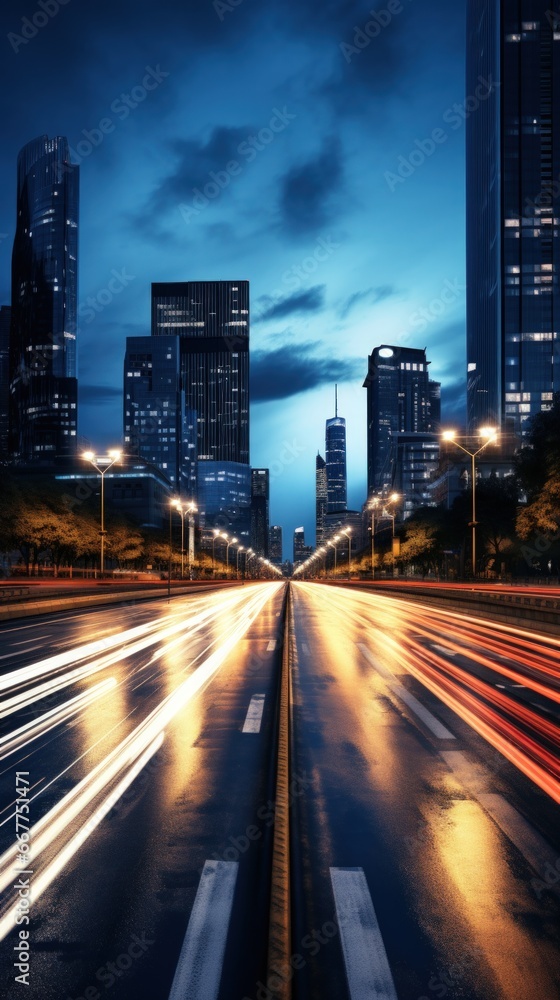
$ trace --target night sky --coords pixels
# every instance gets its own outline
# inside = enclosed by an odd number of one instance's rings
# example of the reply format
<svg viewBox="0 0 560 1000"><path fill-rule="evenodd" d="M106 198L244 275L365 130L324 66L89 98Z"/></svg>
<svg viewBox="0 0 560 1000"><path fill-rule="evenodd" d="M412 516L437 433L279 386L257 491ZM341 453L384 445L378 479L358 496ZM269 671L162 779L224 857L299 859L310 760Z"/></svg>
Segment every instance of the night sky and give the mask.
<svg viewBox="0 0 560 1000"><path fill-rule="evenodd" d="M0 33L3 140L0 151L0 304L10 302L11 249L15 225L16 159L21 146L39 134L66 135L81 167L80 232L79 433L98 449L120 443L122 432L122 368L126 335L149 335L151 281L247 279L251 282L252 354L251 463L271 468L271 521L284 525L285 551L295 525L305 524L307 540L313 540L315 453L324 453L324 421L334 413L334 382L339 382L339 413L348 419L349 506L358 509L366 493L366 393L362 386L370 351L381 342L427 348L432 377L442 381L444 417L463 422L465 374L464 181L464 4L429 0L388 0L376 6L351 0L268 0L117 2L74 0L19 0L2 7Z"/></svg>

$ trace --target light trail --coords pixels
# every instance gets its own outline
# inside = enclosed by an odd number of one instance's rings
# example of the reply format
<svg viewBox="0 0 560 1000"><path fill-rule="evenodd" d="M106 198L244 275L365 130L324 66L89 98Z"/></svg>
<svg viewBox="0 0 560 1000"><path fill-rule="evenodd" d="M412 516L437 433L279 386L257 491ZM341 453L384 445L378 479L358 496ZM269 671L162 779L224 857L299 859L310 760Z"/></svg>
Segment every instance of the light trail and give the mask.
<svg viewBox="0 0 560 1000"><path fill-rule="evenodd" d="M271 583L222 602L211 610L211 615L220 622L221 632L207 649L205 659L168 695L80 781L49 810L28 832L32 853L30 862L36 874L33 881L33 900L37 899L60 873L162 743L165 730L192 699L207 686L281 584ZM0 891L6 891L13 883L18 849L15 843L0 858ZM16 911L13 903L3 907L0 919L0 941L13 929ZM151 634L138 641L142 649L163 637L176 636L177 629L186 627L182 621L176 627L161 629L156 640ZM56 857L41 871L41 856L55 847ZM206 612L196 625L207 624L209 616ZM224 611L231 611L230 621L224 626ZM81 824L77 833L70 832L81 817Z"/></svg>
<svg viewBox="0 0 560 1000"><path fill-rule="evenodd" d="M342 626L351 620L360 630L362 639L370 632L378 648L381 640L395 661L492 745L553 799L560 804L560 727L554 719L543 716L544 708L523 702L495 686L493 676L506 677L523 689L534 692L556 705L560 703L560 667L558 655L560 641L550 637L537 637L530 631L501 623L489 623L474 616L436 609L403 599L362 592L298 583L317 607L328 607L334 621L338 615ZM427 640L439 645L440 651L428 648L419 639ZM441 642L448 648L451 659L441 655ZM472 667L455 662L457 655L470 662ZM478 669L490 674L490 680L477 675Z"/></svg>

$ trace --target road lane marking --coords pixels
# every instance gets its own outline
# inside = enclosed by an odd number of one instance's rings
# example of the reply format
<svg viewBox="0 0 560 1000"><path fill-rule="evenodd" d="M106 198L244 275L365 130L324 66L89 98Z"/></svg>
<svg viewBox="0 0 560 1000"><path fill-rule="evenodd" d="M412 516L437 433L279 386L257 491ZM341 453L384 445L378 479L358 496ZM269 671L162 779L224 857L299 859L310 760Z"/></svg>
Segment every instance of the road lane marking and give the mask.
<svg viewBox="0 0 560 1000"><path fill-rule="evenodd" d="M260 732L265 700L265 694L257 694L252 697L243 727L242 733L258 733Z"/></svg>
<svg viewBox="0 0 560 1000"><path fill-rule="evenodd" d="M537 831L501 794L484 791L483 784L465 754L460 751L442 751L441 755L457 779L480 804L534 870L540 875L551 866L555 868L558 856L549 843Z"/></svg>
<svg viewBox="0 0 560 1000"><path fill-rule="evenodd" d="M394 675L384 666L376 661L365 644L358 643L358 648L369 662L386 681L389 687L398 698L405 703L412 712L417 716L436 738L442 739L455 740L455 736L430 712L423 706L417 698L413 695L401 684L394 679Z"/></svg>
<svg viewBox="0 0 560 1000"><path fill-rule="evenodd" d="M39 644L29 647L26 649L20 650L6 654L0 656L0 661L8 658L13 658L18 656L22 656L35 651L39 649L43 648L43 644L39 642Z"/></svg>
<svg viewBox="0 0 560 1000"><path fill-rule="evenodd" d="M217 1000L222 972L223 961L232 909L235 886L239 867L238 862L206 861L201 877L168 1000Z"/></svg>
<svg viewBox="0 0 560 1000"><path fill-rule="evenodd" d="M363 869L359 868L331 868L330 873L337 914L349 992L351 1000L397 1000L397 995L382 937Z"/></svg>
<svg viewBox="0 0 560 1000"><path fill-rule="evenodd" d="M267 649L267 651L271 651L275 650L276 646L276 640L272 639L268 642Z"/></svg>

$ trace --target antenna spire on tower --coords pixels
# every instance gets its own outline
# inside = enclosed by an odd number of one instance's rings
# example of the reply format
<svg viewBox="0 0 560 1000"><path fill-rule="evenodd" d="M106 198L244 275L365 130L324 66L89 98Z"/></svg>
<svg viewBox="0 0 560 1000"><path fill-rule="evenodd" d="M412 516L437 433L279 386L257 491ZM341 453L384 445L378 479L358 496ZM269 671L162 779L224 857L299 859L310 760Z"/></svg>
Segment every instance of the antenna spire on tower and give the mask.
<svg viewBox="0 0 560 1000"><path fill-rule="evenodd" d="M335 385L335 417L339 416L338 415L338 388L336 383Z"/></svg>

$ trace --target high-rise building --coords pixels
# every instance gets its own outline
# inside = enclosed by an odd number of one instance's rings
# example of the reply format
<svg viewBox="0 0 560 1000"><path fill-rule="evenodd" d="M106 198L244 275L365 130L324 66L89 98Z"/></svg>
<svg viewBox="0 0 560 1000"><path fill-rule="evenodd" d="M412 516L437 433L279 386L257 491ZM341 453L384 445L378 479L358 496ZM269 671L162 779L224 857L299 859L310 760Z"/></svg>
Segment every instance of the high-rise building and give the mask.
<svg viewBox="0 0 560 1000"><path fill-rule="evenodd" d="M167 477L178 494L187 498L195 496L197 487L196 441L196 422L193 412L186 411L180 376L180 337L171 335L166 337L127 337L124 367L124 452L139 456L161 470Z"/></svg>
<svg viewBox="0 0 560 1000"><path fill-rule="evenodd" d="M269 558L272 563L277 566L281 566L283 561L282 538L282 527L277 525L272 525L269 529Z"/></svg>
<svg viewBox="0 0 560 1000"><path fill-rule="evenodd" d="M10 336L11 314L10 306L0 306L0 462L6 462L9 457L9 386L10 382L9 373Z"/></svg>
<svg viewBox="0 0 560 1000"><path fill-rule="evenodd" d="M295 529L293 539L293 559L294 565L304 562L313 552L313 548L310 546L306 546L305 541L304 527L299 527Z"/></svg>
<svg viewBox="0 0 560 1000"><path fill-rule="evenodd" d="M269 482L270 478L268 469L251 469L251 546L257 555L268 558L269 554Z"/></svg>
<svg viewBox="0 0 560 1000"><path fill-rule="evenodd" d="M331 513L341 510L345 510L347 506L347 474L346 451L346 420L338 416L338 398L337 387L335 387L335 416L326 421L326 464L327 486L327 512Z"/></svg>
<svg viewBox="0 0 560 1000"><path fill-rule="evenodd" d="M411 493L412 483L405 482L404 471L400 464L409 453L403 446L399 452L399 435L406 434L412 465L414 455L421 461L429 453L431 457L434 451L429 445L436 441L440 415L440 384L430 380L428 372L429 368L425 350L382 345L374 349L368 360L368 374L364 383L367 393L368 445L368 495L385 492L397 488ZM413 470L423 477L432 470L424 467Z"/></svg>
<svg viewBox="0 0 560 1000"><path fill-rule="evenodd" d="M197 502L202 526L229 529L248 544L250 535L251 473L249 462L249 283L245 281L201 281L191 282L156 283L152 285L152 336L157 337L175 335L180 339L181 382L185 398L185 411L196 415Z"/></svg>
<svg viewBox="0 0 560 1000"><path fill-rule="evenodd" d="M467 95L477 110L466 117L467 175L467 399L469 432L490 424L522 435L531 416L551 405L553 392L560 390L560 299L559 294L560 246L560 15L554 13L548 0L469 0L467 7Z"/></svg>
<svg viewBox="0 0 560 1000"><path fill-rule="evenodd" d="M327 471L326 462L318 452L316 459L316 545L318 546L322 544L325 538L325 517L327 510L328 489L327 488Z"/></svg>
<svg viewBox="0 0 560 1000"><path fill-rule="evenodd" d="M67 138L42 136L27 144L19 154L17 172L17 218L12 260L12 306L10 344L10 453L16 462L52 461L56 458L74 454L77 446L77 376L76 363L79 167L71 164Z"/></svg>

